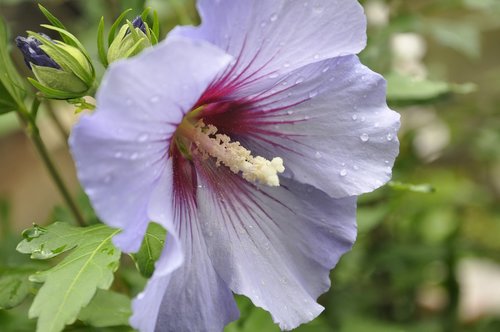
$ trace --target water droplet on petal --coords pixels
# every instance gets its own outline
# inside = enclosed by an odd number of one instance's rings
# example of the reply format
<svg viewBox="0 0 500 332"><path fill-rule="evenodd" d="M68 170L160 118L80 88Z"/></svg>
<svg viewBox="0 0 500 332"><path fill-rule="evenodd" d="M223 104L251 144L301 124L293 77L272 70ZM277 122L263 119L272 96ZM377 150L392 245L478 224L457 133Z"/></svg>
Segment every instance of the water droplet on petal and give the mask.
<svg viewBox="0 0 500 332"><path fill-rule="evenodd" d="M137 142L144 142L148 140L149 136L149 135L145 133L140 135L139 136L137 140L139 141Z"/></svg>
<svg viewBox="0 0 500 332"><path fill-rule="evenodd" d="M369 140L370 139L368 134L364 133L360 136L360 139L364 142L368 142Z"/></svg>
<svg viewBox="0 0 500 332"><path fill-rule="evenodd" d="M343 177L347 176L348 173L346 169L342 169L339 174L340 174L341 177Z"/></svg>
<svg viewBox="0 0 500 332"><path fill-rule="evenodd" d="M275 22L278 18L278 15L275 13L271 15L270 20L271 22Z"/></svg>
<svg viewBox="0 0 500 332"><path fill-rule="evenodd" d="M136 160L139 156L139 154L137 153L133 153L130 157L131 160Z"/></svg>
<svg viewBox="0 0 500 332"><path fill-rule="evenodd" d="M107 184L111 183L112 179L112 176L111 175L107 175L103 180L104 183Z"/></svg>
<svg viewBox="0 0 500 332"><path fill-rule="evenodd" d="M314 57L314 59L319 59L320 57L320 55L319 54L315 54Z"/></svg>
<svg viewBox="0 0 500 332"><path fill-rule="evenodd" d="M292 115L294 112L295 111L289 110L287 112L288 115Z"/></svg>
<svg viewBox="0 0 500 332"><path fill-rule="evenodd" d="M309 93L309 98L313 98L317 96L318 95L318 91L312 91L310 92Z"/></svg>
<svg viewBox="0 0 500 332"><path fill-rule="evenodd" d="M355 115L352 115L352 120L356 121L358 119L358 115L357 114L353 114Z"/></svg>
<svg viewBox="0 0 500 332"><path fill-rule="evenodd" d="M277 73L273 73L269 75L269 78L274 79L278 77L280 75Z"/></svg>
<svg viewBox="0 0 500 332"><path fill-rule="evenodd" d="M330 68L331 67L327 66L321 71L324 73L328 72L328 71Z"/></svg>
<svg viewBox="0 0 500 332"><path fill-rule="evenodd" d="M303 82L304 82L305 79L302 77L298 77L296 81L295 80L295 84L299 84Z"/></svg>
<svg viewBox="0 0 500 332"><path fill-rule="evenodd" d="M386 137L388 141L392 141L394 138L393 134L390 133L386 135L388 136Z"/></svg>
<svg viewBox="0 0 500 332"><path fill-rule="evenodd" d="M285 68L289 68L290 67L290 63L288 62L287 62L283 64L284 69Z"/></svg>
<svg viewBox="0 0 500 332"><path fill-rule="evenodd" d="M318 150L315 154L316 159L321 159L322 157L321 151L320 153Z"/></svg>

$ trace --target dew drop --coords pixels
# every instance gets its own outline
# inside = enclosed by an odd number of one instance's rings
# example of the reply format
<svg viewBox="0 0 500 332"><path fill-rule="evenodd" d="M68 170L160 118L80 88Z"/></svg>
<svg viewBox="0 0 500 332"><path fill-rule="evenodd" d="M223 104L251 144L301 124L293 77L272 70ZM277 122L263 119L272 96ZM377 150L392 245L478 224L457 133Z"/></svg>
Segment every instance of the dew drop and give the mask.
<svg viewBox="0 0 500 332"><path fill-rule="evenodd" d="M386 137L388 141L392 141L394 138L394 137L390 132Z"/></svg>
<svg viewBox="0 0 500 332"><path fill-rule="evenodd" d="M290 110L289 111L288 109L287 114L290 115L294 114L294 111Z"/></svg>
<svg viewBox="0 0 500 332"><path fill-rule="evenodd" d="M322 157L321 151L320 153L318 150L315 154L316 159L321 159Z"/></svg>
<svg viewBox="0 0 500 332"><path fill-rule="evenodd" d="M138 153L133 153L130 157L131 160L135 160L139 157Z"/></svg>
<svg viewBox="0 0 500 332"><path fill-rule="evenodd" d="M287 62L283 64L284 69L285 68L289 68L290 67L290 63L288 62Z"/></svg>
<svg viewBox="0 0 500 332"><path fill-rule="evenodd" d="M365 122L366 121L366 117L362 116L361 119L362 122Z"/></svg>
<svg viewBox="0 0 500 332"><path fill-rule="evenodd" d="M107 184L111 183L112 179L112 176L111 175L107 175L103 180L104 183Z"/></svg>
<svg viewBox="0 0 500 332"><path fill-rule="evenodd" d="M302 77L298 77L296 81L295 80L295 84L299 84L303 82L304 82L305 79Z"/></svg>
<svg viewBox="0 0 500 332"><path fill-rule="evenodd" d="M270 80L271 79L274 79L278 77L280 75L277 73L273 73L269 75Z"/></svg>
<svg viewBox="0 0 500 332"><path fill-rule="evenodd" d="M340 174L341 177L343 177L347 176L347 172L348 173L346 169L342 169L339 174Z"/></svg>
<svg viewBox="0 0 500 332"><path fill-rule="evenodd" d="M324 7L318 5L314 5L316 6L313 6L313 12L316 14L320 14L324 11Z"/></svg>
<svg viewBox="0 0 500 332"><path fill-rule="evenodd" d="M149 136L149 135L145 133L140 135L139 136L137 140L139 141L137 142L144 142L148 140Z"/></svg>
<svg viewBox="0 0 500 332"><path fill-rule="evenodd" d="M330 67L329 66L325 66L327 67L323 68L322 72L325 73L329 71Z"/></svg>
<svg viewBox="0 0 500 332"><path fill-rule="evenodd" d="M314 57L314 59L319 59L320 57L320 55L319 54L315 54Z"/></svg>
<svg viewBox="0 0 500 332"><path fill-rule="evenodd" d="M375 128L378 128L380 125L379 121L378 123L377 121L374 125Z"/></svg>
<svg viewBox="0 0 500 332"><path fill-rule="evenodd" d="M266 27L267 23L268 22L263 21L262 23L261 21L260 27L262 28Z"/></svg>
<svg viewBox="0 0 500 332"><path fill-rule="evenodd" d="M360 139L364 142L368 142L369 140L370 139L368 134L364 133L360 136Z"/></svg>
<svg viewBox="0 0 500 332"><path fill-rule="evenodd" d="M309 93L309 98L313 98L317 96L318 95L318 91L312 91L310 92Z"/></svg>
<svg viewBox="0 0 500 332"><path fill-rule="evenodd" d="M271 15L270 20L271 22L275 22L278 18L278 15L275 13Z"/></svg>
<svg viewBox="0 0 500 332"><path fill-rule="evenodd" d="M357 114L353 114L355 115L352 115L352 120L356 121L358 119L358 115Z"/></svg>

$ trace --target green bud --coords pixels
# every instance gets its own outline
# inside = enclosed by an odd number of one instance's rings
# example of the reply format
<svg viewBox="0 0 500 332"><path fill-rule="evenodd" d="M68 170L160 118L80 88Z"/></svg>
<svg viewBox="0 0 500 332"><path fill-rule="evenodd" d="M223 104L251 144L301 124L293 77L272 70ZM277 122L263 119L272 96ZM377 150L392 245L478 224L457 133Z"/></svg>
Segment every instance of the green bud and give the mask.
<svg viewBox="0 0 500 332"><path fill-rule="evenodd" d="M107 54L107 62L111 63L117 60L134 56L141 52L152 45L152 37L151 32L148 26L139 16L133 21L123 25L109 47Z"/></svg>
<svg viewBox="0 0 500 332"><path fill-rule="evenodd" d="M44 94L47 98L56 99L71 99L83 97L88 94L89 90L93 87L95 78L95 71L86 52L78 41L75 45L80 47L72 46L60 41L50 39L40 34L29 32L30 37L34 38L40 43L39 47L43 52L55 65L48 65L34 61L30 61L29 64L36 79L30 79L30 82Z"/></svg>

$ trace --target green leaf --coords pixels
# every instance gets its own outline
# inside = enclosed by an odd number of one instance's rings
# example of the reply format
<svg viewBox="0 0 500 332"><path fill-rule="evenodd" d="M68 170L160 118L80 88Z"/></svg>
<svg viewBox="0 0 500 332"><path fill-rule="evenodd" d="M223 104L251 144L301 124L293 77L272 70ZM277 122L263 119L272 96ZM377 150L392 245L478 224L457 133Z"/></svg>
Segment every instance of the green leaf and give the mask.
<svg viewBox="0 0 500 332"><path fill-rule="evenodd" d="M45 17L56 27L60 29L65 31L67 30L65 26L53 15L44 7L40 4L39 3L39 8ZM64 42L75 47L79 47L75 44L73 39L68 36L64 34L59 30L58 31L64 41Z"/></svg>
<svg viewBox="0 0 500 332"><path fill-rule="evenodd" d="M23 103L26 92L23 80L18 73L10 57L9 51L10 49L10 39L6 24L0 16L0 98L3 102L0 106L0 114L6 113L16 108Z"/></svg>
<svg viewBox="0 0 500 332"><path fill-rule="evenodd" d="M98 52L99 58L104 67L107 68L108 67L107 54L106 49L104 43L104 17L101 17L98 28L97 38L97 42Z"/></svg>
<svg viewBox="0 0 500 332"><path fill-rule="evenodd" d="M115 37L115 34L116 30L122 21L129 12L133 10L130 8L122 12L122 13L116 20L111 27L111 28L108 35L108 47L111 45Z"/></svg>
<svg viewBox="0 0 500 332"><path fill-rule="evenodd" d="M402 191L408 191L418 193L432 193L436 192L436 190L432 185L428 184L418 184L418 185L402 183L400 182L392 181L388 183L388 186L395 190Z"/></svg>
<svg viewBox="0 0 500 332"><path fill-rule="evenodd" d="M15 307L24 301L25 298L29 295L32 283L28 279L29 275L36 271L33 269L24 269L18 268L12 269L0 268L0 309L9 309Z"/></svg>
<svg viewBox="0 0 500 332"><path fill-rule="evenodd" d="M90 56L81 42L72 34L67 31L54 26L45 24L41 24L42 27L59 32L62 35L64 35L73 41L72 46L76 45L75 47L79 49L84 55L90 63L92 61Z"/></svg>
<svg viewBox="0 0 500 332"><path fill-rule="evenodd" d="M61 262L51 269L39 272L31 276L30 281L44 283L35 298L29 312L30 318L38 317L37 332L57 332L62 330L65 325L73 323L76 319L82 307L86 306L93 297L97 289L108 289L113 281L113 274L118 267L121 252L111 243L112 237L120 232L103 225L99 225L83 228L74 227L64 223L56 223L44 228L36 226L22 234L26 238L19 244L17 249L22 253L31 254L33 258L46 259L55 256L67 251L72 250Z"/></svg>
<svg viewBox="0 0 500 332"><path fill-rule="evenodd" d="M131 308L131 300L125 295L111 291L98 290L96 294L89 304L89 305L82 309L78 317L78 319L89 325L96 327L101 327L124 326L129 324L128 321L132 313Z"/></svg>
<svg viewBox="0 0 500 332"><path fill-rule="evenodd" d="M433 81L422 79L417 79L399 74L395 73L392 73L386 76L388 84L387 97L390 101L397 102L403 102L407 101L418 102L429 101L450 93L456 93L463 94L472 92L475 90L475 86L471 84L458 85L440 81Z"/></svg>
<svg viewBox="0 0 500 332"><path fill-rule="evenodd" d="M165 242L166 234L166 230L161 226L155 223L150 223L147 230L142 244L139 251L133 255L135 261L138 269L142 275L148 278L151 277L154 271L155 263L160 256Z"/></svg>

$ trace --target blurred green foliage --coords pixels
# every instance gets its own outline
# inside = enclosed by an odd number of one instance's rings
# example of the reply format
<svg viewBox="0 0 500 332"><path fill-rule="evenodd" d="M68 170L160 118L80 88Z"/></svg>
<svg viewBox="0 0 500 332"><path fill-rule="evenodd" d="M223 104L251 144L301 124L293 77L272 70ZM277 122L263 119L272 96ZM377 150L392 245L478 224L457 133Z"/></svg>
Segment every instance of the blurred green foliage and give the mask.
<svg viewBox="0 0 500 332"><path fill-rule="evenodd" d="M354 249L344 257L332 274L332 290L319 299L327 310L316 320L296 331L342 331L351 332L434 331L495 332L500 330L500 316L486 316L465 322L459 318L458 311L461 297L457 266L465 258L480 258L500 262L500 93L500 20L500 0L388 0L378 1L389 8L388 23L369 26L369 45L361 55L363 63L389 77L389 104L402 114L403 127L400 133L401 153L394 170L394 183L360 199L358 216L359 236ZM71 28L97 60L95 38L100 17L104 14L108 23L127 7L136 15L143 11L145 0L110 0L48 1L43 3L58 16L71 23ZM417 33L425 42L426 48L422 63L426 70L425 79L414 79L395 72L392 44L397 33ZM12 281L3 271L10 267L21 267L28 274L40 267L13 250L20 239L10 231L7 205L2 203L0 216L3 235L0 244L0 286ZM145 2L159 12L163 34L176 25L199 22L193 0L154 0ZM31 1L0 0L0 9L16 35L44 21ZM227 327L225 332L278 331L269 314L254 306L245 298L238 297L242 318ZM142 289L145 280L136 270L132 261L125 257L115 279L113 290L132 297ZM22 305L11 310L0 310L0 325L3 331L34 331L34 321L26 319L29 304L27 299ZM96 317L87 311L68 331L125 331L123 327L109 329L105 317ZM16 124L13 118L0 117L0 135ZM72 219L64 208L57 208L49 221ZM23 295L31 299L38 285L21 282ZM85 199L80 202L91 223L98 222ZM101 322L101 327L88 327L83 322ZM15 53L16 62L22 69L22 59ZM361 1L368 8L374 0ZM115 321L123 323L123 316L117 316ZM46 268L52 263L46 263L40 263ZM150 267L142 267L149 274ZM98 308L103 304L93 303Z"/></svg>

